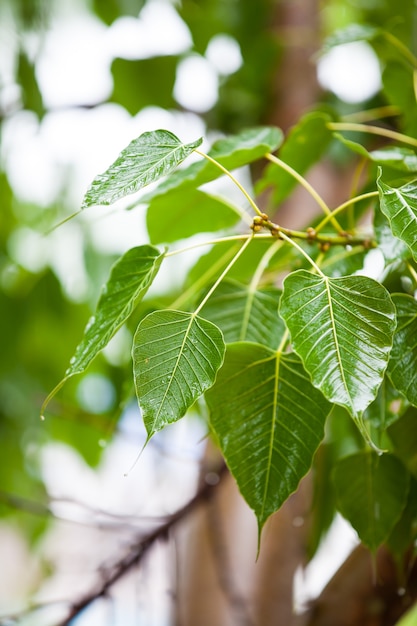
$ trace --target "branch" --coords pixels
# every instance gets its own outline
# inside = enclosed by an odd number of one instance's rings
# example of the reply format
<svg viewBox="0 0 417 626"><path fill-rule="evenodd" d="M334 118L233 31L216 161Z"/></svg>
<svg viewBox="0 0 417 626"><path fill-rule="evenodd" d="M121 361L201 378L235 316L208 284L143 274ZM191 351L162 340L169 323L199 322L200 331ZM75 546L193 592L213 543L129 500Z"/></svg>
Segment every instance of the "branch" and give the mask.
<svg viewBox="0 0 417 626"><path fill-rule="evenodd" d="M158 540L166 537L171 529L179 522L183 520L201 504L206 502L210 499L221 480L226 474L226 466L224 462L217 472L219 477L219 481L215 485L207 483L202 486L193 498L175 513L163 524L160 527L141 538L136 544L132 546L128 554L118 560L110 568L103 569L104 573L103 579L98 587L70 606L69 613L67 617L56 626L70 626L72 620L97 599L105 597L113 585L130 571L134 567L140 563L147 552L153 545Z"/></svg>

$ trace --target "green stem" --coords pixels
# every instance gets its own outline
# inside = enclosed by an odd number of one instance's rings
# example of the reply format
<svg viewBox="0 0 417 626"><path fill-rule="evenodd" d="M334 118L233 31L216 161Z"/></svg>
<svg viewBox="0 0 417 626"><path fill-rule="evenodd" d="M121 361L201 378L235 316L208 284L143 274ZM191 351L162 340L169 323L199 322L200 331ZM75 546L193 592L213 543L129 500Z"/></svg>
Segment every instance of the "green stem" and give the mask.
<svg viewBox="0 0 417 626"><path fill-rule="evenodd" d="M165 254L165 258L166 258L192 250L196 248L208 245L212 245L225 242L232 241L236 241L249 239L252 237L252 233L248 234L236 235L204 241L180 249L174 250Z"/></svg>
<svg viewBox="0 0 417 626"><path fill-rule="evenodd" d="M383 107L379 107L342 116L342 122L352 122L361 123L384 118L389 117L393 117L399 115L401 111L399 107L394 105L388 105Z"/></svg>
<svg viewBox="0 0 417 626"><path fill-rule="evenodd" d="M306 179L290 166L276 156L271 154L267 154L266 157L269 160L280 167L298 181L304 188L314 199L326 215L329 216L334 226L339 233L343 230L333 217L330 209L327 205L323 199L318 193L310 184Z"/></svg>
<svg viewBox="0 0 417 626"><path fill-rule="evenodd" d="M330 130L339 131L347 131L367 133L376 135L399 141L400 142L417 147L417 139L408 136L382 127L362 124L338 122L330 122L326 124Z"/></svg>
<svg viewBox="0 0 417 626"><path fill-rule="evenodd" d="M417 285L417 273L413 266L408 262L407 263L407 267L411 275L414 280L414 281Z"/></svg>
<svg viewBox="0 0 417 626"><path fill-rule="evenodd" d="M296 248L307 260L312 266L315 270L322 278L326 278L326 277L319 267L308 254L308 253L292 239L285 234L284 232L280 231L280 236L286 241Z"/></svg>
<svg viewBox="0 0 417 626"><path fill-rule="evenodd" d="M387 41L389 41L393 46L397 48L397 49L405 59L407 59L414 68L417 68L417 59L411 51L396 37L389 32L388 31L384 31L383 35Z"/></svg>
<svg viewBox="0 0 417 626"><path fill-rule="evenodd" d="M239 182L231 173L231 172L224 167L217 161L211 157L207 154L199 150L194 150L194 152L209 161L222 171L225 175L229 177L233 182L240 190L246 198L256 213L261 217L262 213L250 195L246 190Z"/></svg>
<svg viewBox="0 0 417 626"><path fill-rule="evenodd" d="M369 198L376 197L380 194L377 190L373 192L370 192L351 198L345 202L340 205L331 212L333 216L338 214L343 211L348 207L358 202ZM322 229L330 220L330 216L326 216L317 226L315 229L315 233L319 233Z"/></svg>
<svg viewBox="0 0 417 626"><path fill-rule="evenodd" d="M259 283L262 276L271 259L282 244L282 241L276 240L268 249L262 257L254 273L251 281L249 285L249 291L254 291Z"/></svg>
<svg viewBox="0 0 417 626"><path fill-rule="evenodd" d="M197 308L194 312L192 316L197 316L200 311L204 306L211 296L215 290L222 281L229 271L233 266L246 249L253 239L255 235L251 235L244 243L240 249L227 266L210 289Z"/></svg>

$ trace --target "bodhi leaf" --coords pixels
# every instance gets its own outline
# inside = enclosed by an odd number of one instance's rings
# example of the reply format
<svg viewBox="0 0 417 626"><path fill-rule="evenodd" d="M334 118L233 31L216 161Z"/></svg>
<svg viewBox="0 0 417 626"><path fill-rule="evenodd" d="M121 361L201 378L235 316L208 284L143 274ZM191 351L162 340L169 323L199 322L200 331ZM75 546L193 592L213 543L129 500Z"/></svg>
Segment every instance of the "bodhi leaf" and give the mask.
<svg viewBox="0 0 417 626"><path fill-rule="evenodd" d="M368 151L363 145L348 139L338 133L334 133L335 137L350 149L356 153L367 158L380 165L384 165L391 168L405 172L417 172L417 156L415 152L409 148L395 147L382 148L377 150Z"/></svg>
<svg viewBox="0 0 417 626"><path fill-rule="evenodd" d="M397 327L394 338L390 361L388 367L388 374L396 388L402 393L411 404L417 407L417 379L416 375L417 367L417 303L414 298L405 294L394 294L392 298L397 311Z"/></svg>
<svg viewBox="0 0 417 626"><path fill-rule="evenodd" d="M417 182L414 181L397 188L392 187L382 181L380 173L377 182L378 188L380 195L380 204L381 210L389 221L393 234L407 244L410 249L415 260L417 260Z"/></svg>
<svg viewBox="0 0 417 626"><path fill-rule="evenodd" d="M283 135L281 129L274 127L260 127L246 130L236 135L219 140L214 143L208 155L229 171L251 163L276 150L282 142ZM161 183L158 187L141 198L141 202L148 202L152 199L174 189L182 191L189 186L197 187L221 177L225 173L209 160L204 159L178 171Z"/></svg>
<svg viewBox="0 0 417 626"><path fill-rule="evenodd" d="M376 396L387 365L395 326L395 309L388 292L381 284L372 279L362 276L331 278L316 275L304 270L299 270L285 277L280 312L290 332L294 350L300 355L314 385L321 390L327 399L346 408L356 418L361 418L363 412Z"/></svg>
<svg viewBox="0 0 417 626"><path fill-rule="evenodd" d="M277 352L256 344L242 342L231 344L227 347L225 362L219 373L215 386L205 394L210 413L210 422L223 454L243 496L256 515L260 532L268 517L277 510L297 487L300 480L310 468L313 456L324 434L324 423L331 406L312 385L297 355Z"/></svg>
<svg viewBox="0 0 417 626"><path fill-rule="evenodd" d="M83 372L99 351L105 347L120 327L128 318L150 286L164 257L157 248L147 245L130 249L113 265L109 279L102 290L94 316L90 319L84 333L83 339L77 348L66 373L66 377Z"/></svg>
<svg viewBox="0 0 417 626"><path fill-rule="evenodd" d="M164 130L157 130L144 133L134 140L122 151L117 159L104 173L97 176L92 183L85 196L82 205L82 209L95 205L109 205L126 196L135 193L145 186L167 174L173 170L203 142L201 138L189 144L184 144L171 132Z"/></svg>
<svg viewBox="0 0 417 626"><path fill-rule="evenodd" d="M238 341L245 341L257 343L268 346L272 349L277 349L286 328L278 315L278 307L281 291L273 287L269 287L260 289L252 288L232 280L224 280L216 290L202 310L203 316L214 323L222 330L226 344Z"/></svg>
<svg viewBox="0 0 417 626"><path fill-rule="evenodd" d="M411 252L408 246L400 239L394 236L387 219L380 209L376 208L374 212L374 228L376 237L378 242L378 246L382 253L387 264L394 263L411 257Z"/></svg>
<svg viewBox="0 0 417 626"><path fill-rule="evenodd" d="M48 396L42 408L42 412L49 401L62 386L69 377L83 372L99 352L105 347L116 332L128 318L135 307L148 290L159 268L164 256L157 248L147 245L130 249L113 265L109 279L103 288L94 315L89 321L84 332L84 336L70 361L70 366L67 370L63 379Z"/></svg>
<svg viewBox="0 0 417 626"><path fill-rule="evenodd" d="M336 490L336 495L338 507L342 515L348 520L358 533L361 541L374 551L385 541L399 519L406 504L409 485L409 475L405 467L395 456L388 454L379 455L372 451L366 450L344 458L338 462L333 471L333 478Z"/></svg>
<svg viewBox="0 0 417 626"><path fill-rule="evenodd" d="M291 130L280 152L280 158L286 163L302 174L318 161L327 149L332 139L332 132L327 128L327 124L331 119L329 115L319 111L306 114ZM278 204L289 195L298 182L292 176L274 163L270 163L266 169L264 175L257 184L256 189L258 193L270 186L274 187L273 201Z"/></svg>
<svg viewBox="0 0 417 626"><path fill-rule="evenodd" d="M135 334L132 349L134 377L136 392L149 440L159 430L181 418L198 397L214 384L217 372L223 361L225 346L221 332L215 325L193 313L189 313L173 310L153 311L141 321Z"/></svg>
<svg viewBox="0 0 417 626"><path fill-rule="evenodd" d="M212 196L197 189L189 188L182 191L177 190L165 195L156 197L150 204L147 211L147 227L151 242L155 244L163 242L167 243L183 239L202 232L215 232L233 225L240 220L240 210L224 199Z"/></svg>
<svg viewBox="0 0 417 626"><path fill-rule="evenodd" d="M383 32L382 30L372 25L364 24L351 24L346 27L338 30L326 39L323 45L321 53L325 53L336 46L361 41L371 41Z"/></svg>

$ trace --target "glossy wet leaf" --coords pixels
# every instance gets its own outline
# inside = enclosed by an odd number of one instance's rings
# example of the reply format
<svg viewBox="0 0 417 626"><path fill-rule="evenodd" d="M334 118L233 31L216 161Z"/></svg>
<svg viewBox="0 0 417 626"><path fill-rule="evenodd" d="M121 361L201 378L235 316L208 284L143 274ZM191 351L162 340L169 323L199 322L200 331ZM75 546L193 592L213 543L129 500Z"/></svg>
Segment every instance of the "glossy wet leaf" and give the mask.
<svg viewBox="0 0 417 626"><path fill-rule="evenodd" d="M276 150L282 142L283 135L281 130L275 127L259 127L243 131L239 134L221 139L215 142L208 154L228 170L233 170L258 160L268 153ZM224 172L212 163L204 159L176 172L160 184L157 189L150 192L141 198L141 202L148 202L153 198L175 189L181 191L190 186L194 188L223 176Z"/></svg>
<svg viewBox="0 0 417 626"><path fill-rule="evenodd" d="M410 249L415 260L417 260L417 185L416 181L406 184L398 188L395 188L382 181L380 175L377 181L378 188L380 195L380 204L381 210L388 220L393 234L407 244Z"/></svg>
<svg viewBox="0 0 417 626"><path fill-rule="evenodd" d="M150 204L147 211L147 226L150 239L153 244L174 242L202 232L215 232L232 226L240 220L239 210L226 200L218 197L213 196L196 189L191 188L183 191L173 191L168 194L155 198Z"/></svg>
<svg viewBox="0 0 417 626"><path fill-rule="evenodd" d="M417 406L417 303L414 298L405 294L394 294L392 298L397 311L397 328L395 333L391 355L388 368L388 373L394 385L407 399L412 404Z"/></svg>
<svg viewBox="0 0 417 626"><path fill-rule="evenodd" d="M376 238L378 243L378 247L381 251L387 264L398 262L399 260L406 259L411 257L411 251L404 241L395 236L394 235L387 219L379 208L374 211L374 227Z"/></svg>
<svg viewBox="0 0 417 626"><path fill-rule="evenodd" d="M94 315L90 320L85 330L83 339L77 348L66 373L66 377L83 372L99 351L105 347L120 327L128 318L150 286L159 268L164 256L157 248L147 245L129 249L114 265L111 271L109 279L103 289Z"/></svg>
<svg viewBox="0 0 417 626"><path fill-rule="evenodd" d="M142 320L135 333L132 350L134 376L136 393L149 439L158 431L181 418L199 396L213 385L217 372L223 361L225 346L221 331L212 323L194 314L168 309L151 313Z"/></svg>
<svg viewBox="0 0 417 626"><path fill-rule="evenodd" d="M332 120L329 115L319 111L315 111L307 114L291 129L280 151L279 155L282 160L303 175L310 167L320 159L327 149L332 139L332 133L327 127L327 123ZM287 197L297 184L297 180L276 164L270 163L266 169L265 173L256 186L258 193L269 187L273 186L273 202L278 204Z"/></svg>
<svg viewBox="0 0 417 626"><path fill-rule="evenodd" d="M238 341L247 341L262 344L273 349L277 349L286 327L278 315L278 308L281 291L273 287L257 289L242 284L235 281L225 280L216 290L202 310L202 315L217 325L222 330L226 344Z"/></svg>
<svg viewBox="0 0 417 626"><path fill-rule="evenodd" d="M394 456L390 454L379 455L369 450L364 451L341 459L334 468L333 477L336 490L337 504L341 513L351 524L358 534L362 542L374 551L386 540L398 521L406 505L409 486L409 474L401 462Z"/></svg>
<svg viewBox="0 0 417 626"><path fill-rule="evenodd" d="M269 516L276 511L296 488L301 478L311 466L313 456L323 436L325 419L331 406L312 385L297 355L278 353L260 345L242 342L231 344L227 347L225 362L219 373L215 386L205 394L210 413L210 422L222 452L244 498L255 513L260 531Z"/></svg>
<svg viewBox="0 0 417 626"><path fill-rule="evenodd" d="M82 209L95 205L109 205L126 196L135 193L145 186L168 174L173 170L202 143L202 138L188 144L183 143L172 133L165 130L158 130L144 133L134 140L122 151L117 159L104 173L97 176L92 183L85 196L82 205Z"/></svg>
<svg viewBox="0 0 417 626"><path fill-rule="evenodd" d="M280 312L290 332L294 349L300 356L315 385L329 400L346 408L355 418L359 417L376 396L387 365L395 327L395 309L387 290L375 280L362 276L353 276L337 278L329 278L315 275L305 270L299 270L286 277L281 301Z"/></svg>

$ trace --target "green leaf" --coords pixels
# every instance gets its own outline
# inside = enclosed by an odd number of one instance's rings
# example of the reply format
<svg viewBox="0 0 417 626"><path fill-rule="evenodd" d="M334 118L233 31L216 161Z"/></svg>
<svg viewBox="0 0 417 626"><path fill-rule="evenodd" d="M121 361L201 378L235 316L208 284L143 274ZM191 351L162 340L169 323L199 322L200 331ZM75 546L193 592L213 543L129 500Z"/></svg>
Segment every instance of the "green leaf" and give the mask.
<svg viewBox="0 0 417 626"><path fill-rule="evenodd" d="M307 114L292 128L280 152L279 158L302 174L318 161L327 149L332 139L332 133L327 127L327 123L332 119L329 115L319 111L315 111ZM281 203L297 185L297 181L289 174L276 164L270 163L266 169L263 177L257 182L256 189L258 193L271 186L274 188L273 201L277 204Z"/></svg>
<svg viewBox="0 0 417 626"><path fill-rule="evenodd" d="M417 303L414 298L405 294L394 294L392 298L397 311L397 328L394 337L392 350L388 368L388 373L394 385L407 399L412 404L417 406L417 378L416 374L417 368Z"/></svg>
<svg viewBox="0 0 417 626"><path fill-rule="evenodd" d="M82 205L82 209L95 205L109 205L126 196L134 193L172 171L203 142L201 138L190 144L184 144L171 132L164 130L158 130L144 133L139 137L131 142L120 154L116 161L102 174L96 177L85 195Z"/></svg>
<svg viewBox="0 0 417 626"><path fill-rule="evenodd" d="M409 407L407 411L395 422L389 426L388 431L389 437L393 444L398 457L402 459L414 476L417 477L417 409L414 407Z"/></svg>
<svg viewBox="0 0 417 626"><path fill-rule="evenodd" d="M100 350L104 348L120 327L128 318L133 310L150 286L157 272L164 257L156 248L147 245L130 249L114 264L108 281L102 290L94 316L90 320L85 330L83 339L76 349L75 353L70 362L70 366L66 372L65 377L69 377L84 371Z"/></svg>
<svg viewBox="0 0 417 626"><path fill-rule="evenodd" d="M385 260L389 264L394 263L411 257L411 252L408 246L400 239L394 236L387 219L379 208L374 211L374 227L379 249L381 250Z"/></svg>
<svg viewBox="0 0 417 626"><path fill-rule="evenodd" d="M207 154L217 161L225 168L230 171L251 163L261 158L266 154L277 149L281 143L283 136L282 131L275 127L260 127L242 131L237 135L218 140ZM175 189L179 191L191 186L195 188L218 178L225 173L208 160L204 159L176 172L164 181L155 189L141 198L141 202L148 202L153 198Z"/></svg>
<svg viewBox="0 0 417 626"><path fill-rule="evenodd" d="M311 376L313 384L321 390L327 399L348 409L354 418L361 418L363 412L376 396L387 365L395 326L395 309L388 292L382 285L372 279L362 276L331 278L316 275L304 270L299 270L286 277L281 301L280 312L291 334L294 349L301 357L305 367Z"/></svg>
<svg viewBox="0 0 417 626"><path fill-rule="evenodd" d="M194 314L172 310L152 312L142 320L135 333L132 351L134 376L136 392L149 440L158 431L181 418L200 395L214 384L217 372L223 361L225 346L221 331L212 323Z"/></svg>
<svg viewBox="0 0 417 626"><path fill-rule="evenodd" d="M414 626L417 622L417 603L415 603L400 619L396 624L396 626Z"/></svg>
<svg viewBox="0 0 417 626"><path fill-rule="evenodd" d="M369 151L361 144L348 139L337 133L333 135L345 145L354 152L369 159L374 162L381 165L405 172L417 172L417 156L415 152L408 148L404 148L395 146Z"/></svg>
<svg viewBox="0 0 417 626"><path fill-rule="evenodd" d="M326 39L323 45L321 53L325 53L336 46L361 41L365 41L369 42L382 33L382 30L372 25L364 24L351 24L346 27L338 30Z"/></svg>
<svg viewBox="0 0 417 626"><path fill-rule="evenodd" d="M374 551L385 541L399 519L406 504L409 487L409 474L403 465L395 456L388 454L379 455L372 451L367 450L341 459L334 468L333 476L338 507L341 513L351 524L358 534L362 542Z"/></svg>
<svg viewBox="0 0 417 626"><path fill-rule="evenodd" d="M202 316L214 323L222 330L226 344L238 341L245 341L257 343L267 346L273 349L277 349L286 328L278 315L278 308L281 291L275 287L270 287L258 289L249 287L235 281L224 280L210 298L202 310Z"/></svg>
<svg viewBox="0 0 417 626"><path fill-rule="evenodd" d="M406 505L400 518L395 525L386 541L389 548L398 559L404 558L406 552L408 551L415 540L416 536L417 508L417 481L412 477L410 477L410 486ZM411 626L415 626L415 621Z"/></svg>
<svg viewBox="0 0 417 626"><path fill-rule="evenodd" d="M297 355L277 353L263 346L243 342L231 344L227 347L225 362L219 373L215 386L205 395L210 412L210 422L223 454L243 496L256 515L260 532L268 517L277 510L296 488L301 478L311 466L313 456L324 434L324 422L331 406L311 384Z"/></svg>
<svg viewBox="0 0 417 626"><path fill-rule="evenodd" d="M192 236L201 232L215 232L230 227L240 220L239 210L224 199L213 196L196 189L189 188L182 191L176 190L168 194L158 197L151 201L147 211L147 227L151 242L155 244L172 242Z"/></svg>
<svg viewBox="0 0 417 626"><path fill-rule="evenodd" d="M381 210L388 220L390 224L393 234L407 244L411 251L415 260L417 260L417 182L414 181L397 188L392 187L382 181L380 173L377 182L378 188L380 195L380 204Z"/></svg>

